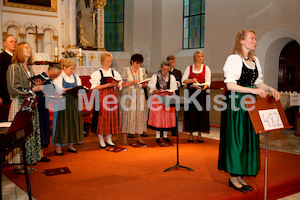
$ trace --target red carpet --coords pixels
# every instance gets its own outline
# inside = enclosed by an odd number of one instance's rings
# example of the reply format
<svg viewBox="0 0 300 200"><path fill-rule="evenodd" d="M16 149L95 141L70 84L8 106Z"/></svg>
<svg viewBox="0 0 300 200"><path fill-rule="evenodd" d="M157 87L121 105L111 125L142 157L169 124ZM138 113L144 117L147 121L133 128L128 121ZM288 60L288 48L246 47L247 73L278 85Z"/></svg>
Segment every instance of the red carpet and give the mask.
<svg viewBox="0 0 300 200"><path fill-rule="evenodd" d="M77 154L70 153L64 148L65 156L56 156L52 145L46 151L46 156L52 160L48 163L39 163L34 167L39 170L31 175L32 195L39 200L68 199L103 199L108 200L113 199L123 200L142 199L168 199L172 200L193 199L263 199L264 195L264 149L261 150L261 170L256 178L252 177L245 177L246 182L254 187L254 191L244 194L228 187L228 173L217 170L218 148L218 140L205 139L203 144L187 142L188 135L180 134L179 145L179 164L195 170L190 172L182 168L164 172L164 170L176 164L176 147L159 147L155 142L154 132L150 130L147 138L143 138L149 147L145 148L134 148L129 145L125 146L121 145L122 141L122 135L112 137L114 141L119 146L128 148L128 151L117 153L110 152L99 148L96 134L90 134L81 145L76 146L78 150ZM278 152L269 150L268 169L268 199L276 199L293 193L300 192L300 156L291 154ZM8 178L25 190L26 184L24 176L12 174L12 166L5 166L3 172ZM58 167L68 167L72 173L53 176L45 176L41 171ZM128 139L129 144L134 143L136 139ZM170 137L172 142L176 142L175 137Z"/></svg>

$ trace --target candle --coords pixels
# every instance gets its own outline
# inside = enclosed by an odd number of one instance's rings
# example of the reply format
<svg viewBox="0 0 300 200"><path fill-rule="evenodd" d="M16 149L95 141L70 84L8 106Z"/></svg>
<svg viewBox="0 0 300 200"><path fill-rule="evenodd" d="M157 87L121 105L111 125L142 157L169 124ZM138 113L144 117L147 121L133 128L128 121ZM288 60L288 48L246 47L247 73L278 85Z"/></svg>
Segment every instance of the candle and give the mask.
<svg viewBox="0 0 300 200"><path fill-rule="evenodd" d="M58 56L58 49L59 48L55 47L55 51L54 55L57 56Z"/></svg>
<svg viewBox="0 0 300 200"><path fill-rule="evenodd" d="M83 49L79 48L79 56L82 56L82 50Z"/></svg>

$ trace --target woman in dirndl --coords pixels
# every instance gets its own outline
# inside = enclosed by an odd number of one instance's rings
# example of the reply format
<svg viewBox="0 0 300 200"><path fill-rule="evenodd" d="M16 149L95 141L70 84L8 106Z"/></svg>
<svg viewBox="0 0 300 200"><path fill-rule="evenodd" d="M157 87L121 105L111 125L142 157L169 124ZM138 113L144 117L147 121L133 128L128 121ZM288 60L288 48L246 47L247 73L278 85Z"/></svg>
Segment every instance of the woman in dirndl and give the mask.
<svg viewBox="0 0 300 200"><path fill-rule="evenodd" d="M221 114L220 142L218 168L230 174L229 182L229 186L241 192L246 193L254 189L242 179L245 176L256 176L260 168L260 156L259 135L256 135L247 110L245 109L245 103L242 99L243 96L248 95L259 96L262 98L268 97L266 93L268 91L272 94L277 102L280 98L280 93L273 88L265 84L263 81L262 69L258 58L253 55L257 44L255 31L247 29L237 33L232 53L227 59L223 68L224 72L226 86L228 90L225 96L226 109Z"/></svg>
<svg viewBox="0 0 300 200"><path fill-rule="evenodd" d="M194 103L189 104L188 110L184 111L184 116L183 131L190 133L189 137L188 142L193 142L193 132L198 132L198 142L203 144L203 138L202 140L201 132L209 133L210 129L209 116L209 111L207 107L206 97L207 89L211 83L211 72L208 66L202 64L203 60L203 53L200 51L196 51L193 56L195 64L187 67L182 78L182 83L187 84L187 88L189 91L189 96L195 95L194 93L198 92L196 98L201 107L197 107ZM198 83L203 84L201 86L194 85Z"/></svg>
<svg viewBox="0 0 300 200"><path fill-rule="evenodd" d="M147 86L147 82L139 83L148 78L148 76L145 69L140 67L143 62L144 58L141 54L133 54L130 61L131 66L124 68L122 75L123 81L123 85L122 83L123 88L122 93L123 97L127 96L130 98L124 98L124 103L122 100L122 114L121 112L122 119L121 128L122 126L123 140L123 144L127 146L127 134L137 134L137 142L144 143L144 142L141 138L141 134L147 131L147 123L148 111L144 88L148 87Z"/></svg>
<svg viewBox="0 0 300 200"><path fill-rule="evenodd" d="M170 63L167 61L163 61L161 64L160 71L152 76L148 86L150 89L148 93L153 94L149 114L148 123L148 127L156 131L156 141L159 145L160 141L160 131L163 131L163 141L170 142L169 137L168 139L167 133L176 127L176 114L175 107L171 107L167 108L163 103L159 102L158 96L174 95L176 90L178 89L176 80L175 76L169 73L170 67ZM162 109L157 109L160 107Z"/></svg>
<svg viewBox="0 0 300 200"><path fill-rule="evenodd" d="M20 109L24 99L32 95L32 90L35 91L41 90L41 80L32 81L36 84L32 85L28 78L35 76L33 69L31 66L32 62L32 50L29 43L25 42L20 42L16 47L14 55L12 59L12 63L9 67L7 73L7 84L9 93L12 99L12 101L9 113L9 121L13 121L16 114ZM41 147L40 134L38 113L37 108L34 112L32 119L33 127L33 131L27 138L25 143L26 149L26 157L28 164L33 165L41 159ZM8 164L17 164L21 163L21 148L15 148L13 152L8 155L7 160ZM25 173L23 165L15 165L13 173L18 174L23 174ZM30 173L36 170L35 169L31 169Z"/></svg>
<svg viewBox="0 0 300 200"><path fill-rule="evenodd" d="M99 112L97 130L99 140L99 144L101 148L106 148L106 146L112 147L116 146L115 145L112 140L112 135L121 133L121 121L119 105L118 100L117 89L122 89L122 84L121 75L117 71L110 68L113 58L112 54L108 52L104 52L100 57L102 66L100 69L92 73L90 81L91 85L91 89L99 90L100 97L99 98ZM106 142L104 142L104 134L106 137ZM97 103L95 101L95 106Z"/></svg>
<svg viewBox="0 0 300 200"><path fill-rule="evenodd" d="M78 102L78 96L74 96L70 94L66 93L66 91L75 87L82 85L80 77L76 74L75 76L74 72L76 69L76 62L71 58L65 60L62 64L63 70L59 76L55 79L53 81L56 90L59 94L63 94L65 101L65 109L60 110L54 112L53 117L53 132L52 143L56 146L55 153L60 156L64 155L61 147L68 145L68 152L77 153L77 150L74 146L74 144L82 144L84 136L83 123L81 111L79 111Z"/></svg>

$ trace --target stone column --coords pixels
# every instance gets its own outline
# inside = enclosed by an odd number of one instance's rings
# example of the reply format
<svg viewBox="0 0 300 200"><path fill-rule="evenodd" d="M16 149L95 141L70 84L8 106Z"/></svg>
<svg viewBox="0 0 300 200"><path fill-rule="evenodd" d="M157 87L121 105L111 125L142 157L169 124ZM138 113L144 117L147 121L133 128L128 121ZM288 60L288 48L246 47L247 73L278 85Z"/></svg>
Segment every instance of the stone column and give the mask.
<svg viewBox="0 0 300 200"><path fill-rule="evenodd" d="M67 3L67 12L66 21L68 25L68 44L67 48L77 48L76 41L76 1L74 0L68 0Z"/></svg>
<svg viewBox="0 0 300 200"><path fill-rule="evenodd" d="M98 50L105 51L104 44L104 7L106 6L107 2L107 0L93 0L94 4L96 16L96 40L95 45L97 46Z"/></svg>

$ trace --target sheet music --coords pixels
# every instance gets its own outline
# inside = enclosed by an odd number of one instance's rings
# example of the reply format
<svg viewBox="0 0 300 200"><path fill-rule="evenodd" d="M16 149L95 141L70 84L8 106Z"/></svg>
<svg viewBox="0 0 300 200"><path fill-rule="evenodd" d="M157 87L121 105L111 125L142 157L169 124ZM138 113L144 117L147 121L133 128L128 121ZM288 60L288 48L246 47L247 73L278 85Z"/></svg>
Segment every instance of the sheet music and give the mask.
<svg viewBox="0 0 300 200"><path fill-rule="evenodd" d="M0 122L0 127L3 128L9 128L11 126L12 122Z"/></svg>
<svg viewBox="0 0 300 200"><path fill-rule="evenodd" d="M149 79L146 79L137 83L137 84L141 84L145 82L147 82L151 80L151 78L147 78Z"/></svg>

